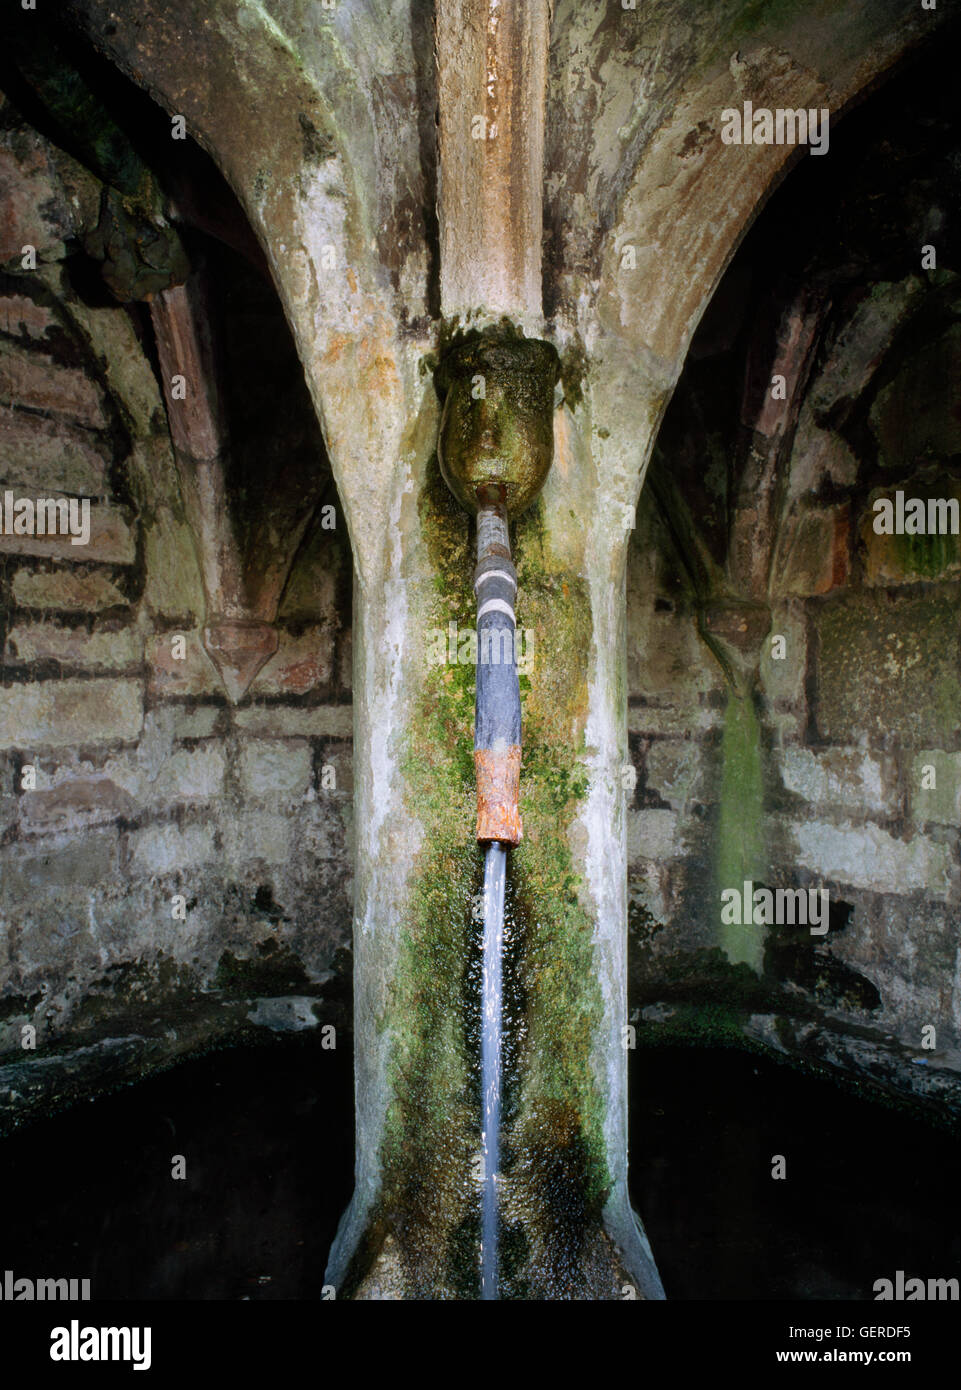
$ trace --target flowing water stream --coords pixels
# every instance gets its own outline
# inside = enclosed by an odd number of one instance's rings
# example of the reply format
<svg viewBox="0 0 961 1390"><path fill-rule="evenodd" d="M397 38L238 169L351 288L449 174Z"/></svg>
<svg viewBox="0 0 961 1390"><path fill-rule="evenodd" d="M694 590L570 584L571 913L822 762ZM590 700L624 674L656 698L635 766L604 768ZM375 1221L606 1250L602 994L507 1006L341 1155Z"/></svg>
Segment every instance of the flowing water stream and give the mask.
<svg viewBox="0 0 961 1390"><path fill-rule="evenodd" d="M493 841L487 848L485 859L483 910L481 1052L481 1072L483 1107L483 1174L481 1240L481 1295L484 1300L497 1299L497 1234L498 1214L497 1183L500 1143L502 1068L504 910L507 851L504 845Z"/></svg>

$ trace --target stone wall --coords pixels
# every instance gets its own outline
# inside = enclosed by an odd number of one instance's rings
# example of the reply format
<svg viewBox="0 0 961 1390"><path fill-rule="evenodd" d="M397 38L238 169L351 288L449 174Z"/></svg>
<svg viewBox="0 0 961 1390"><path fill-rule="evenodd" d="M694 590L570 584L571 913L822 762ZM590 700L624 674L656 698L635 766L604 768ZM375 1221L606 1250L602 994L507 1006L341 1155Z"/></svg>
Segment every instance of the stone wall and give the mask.
<svg viewBox="0 0 961 1390"><path fill-rule="evenodd" d="M113 306L84 283L76 246L68 162L5 106L0 137L0 496L87 498L91 504L91 535L86 546L61 537L0 534L2 680L0 710L0 1106L10 1109L171 1057L255 1023L308 1027L325 1014L324 987L350 944L351 713L350 694L350 547L339 508L333 528L315 519L298 552L278 614L279 647L238 706L231 706L200 638L205 609L195 538L185 518L162 397L140 308ZM240 278L234 293L234 326L265 352L296 357L275 295ZM298 366L294 385L276 393L273 417L265 420L262 468L269 478L285 453L304 446L303 411L314 421ZM322 446L316 462L336 503ZM23 268L27 245L37 248L37 269Z"/></svg>
<svg viewBox="0 0 961 1390"><path fill-rule="evenodd" d="M932 1100L958 1100L961 1059L961 642L961 536L877 533L878 499L961 499L961 437L957 409L961 300L956 229L930 200L929 168L901 164L911 146L911 87L899 109L902 134L855 132L846 157L866 161L881 142L898 192L875 184L874 231L849 230L842 269L806 227L802 266L790 230L804 209L787 190L762 218L704 320L667 419L633 535L628 582L629 733L637 785L628 792L633 1021L645 1037L746 1039ZM824 937L788 927L755 927L755 971L721 922L720 890L740 886L734 864L767 888L827 888L831 926ZM733 612L758 625L757 670L741 690L711 629L718 593ZM924 215L939 227L937 266L921 267L924 226L906 228L893 258L885 248L887 221L923 205L917 184L928 189ZM738 558L738 537L762 572L757 583ZM778 369L786 375L786 400L774 400L770 386ZM932 121L930 160L940 159L938 126ZM736 474L754 469L755 487L739 488ZM809 290L815 265L821 294L813 309ZM656 483L667 471L678 491ZM775 501L766 520L764 487ZM801 353L808 328L815 347Z"/></svg>
<svg viewBox="0 0 961 1390"><path fill-rule="evenodd" d="M0 484L20 494L84 496L94 503L90 546L0 535L3 598L0 803L0 1103L64 1091L49 1069L69 1055L91 1086L258 1022L308 1025L349 975L352 815L350 772L351 556L340 508L333 533L313 524L297 554L277 619L281 647L234 708L202 646L204 598L196 546L180 493L145 310L115 308L83 280L76 227L97 196L86 174L4 106L0 110ZM754 1039L877 1072L900 1089L939 1089L961 1024L956 946L958 794L957 548L896 545L864 526L879 487L955 488L958 428L947 385L957 376L957 259L923 178L909 187L887 150L898 192L895 265L879 253L846 281L805 263L796 280L831 292L797 301L797 334L775 350L796 370L789 409L749 408L726 439L692 427L676 474L714 486L738 429L757 482L726 505L736 602L767 623L746 694L721 664L703 589L691 583L685 544L646 487L634 531L628 579L629 725L635 775L628 818L635 1024L657 1030ZM368 742L358 919L371 942L394 941L418 828L391 781L410 675L402 635L438 570L415 514L437 408L418 371L432 328L422 176L432 188L433 101L421 5L412 42L397 12L369 99L359 61L384 18L373 6L340 7L336 43L325 26L303 38L296 101L270 67L288 61L253 5L194 35L185 60L173 6L148 5L151 33L82 5L100 47L189 120L241 191L284 298L351 513L369 628L360 730ZM734 89L763 76L779 33L739 23L733 4L697 21L720 28L667 48L626 13L598 30L596 63L576 58L581 32L560 6L551 134L546 301L569 363L584 349L589 418L578 385L558 418L559 455L540 513L556 573L591 574L600 613L589 699L620 695L611 567L579 538L617 535L687 340L733 241L783 163L784 151L730 151L700 138ZM757 973L717 928L720 873L749 850L765 883L829 886L834 911L827 940L762 940ZM823 15L792 28L810 98L829 80L835 112L930 21L917 13L880 42L887 6L848 48L824 40ZM604 791L572 838L613 942L620 917L620 821ZM740 399L750 344L739 340L737 265L722 285L690 355ZM371 104L380 125L343 120L344 170L325 168L336 142L305 114L349 86L357 113ZM265 469L306 438L275 381L266 392ZM236 342L276 341L276 310L253 296L235 311ZM710 53L713 66L691 105L650 104L647 64L670 101ZM636 280L599 269L636 240L646 260ZM695 544L722 565L709 509L693 505ZM737 553L770 562L762 593L737 572ZM260 91L284 88L286 122L262 122ZM612 764L619 735L609 711L590 725ZM350 274L319 282L313 265L334 246ZM626 63L617 80L584 78L605 68L611 43ZM921 270L919 247L937 239L942 271ZM919 1053L921 1026L937 1027L937 1048ZM566 664L542 660L542 693ZM773 517L759 517L754 495L774 498ZM772 661L769 637L785 636L784 660ZM632 154L610 164L622 128ZM637 17L675 26L672 9ZM369 198L371 228L349 200ZM25 245L37 247L37 270L23 268ZM820 231L816 214L802 228L812 246Z"/></svg>

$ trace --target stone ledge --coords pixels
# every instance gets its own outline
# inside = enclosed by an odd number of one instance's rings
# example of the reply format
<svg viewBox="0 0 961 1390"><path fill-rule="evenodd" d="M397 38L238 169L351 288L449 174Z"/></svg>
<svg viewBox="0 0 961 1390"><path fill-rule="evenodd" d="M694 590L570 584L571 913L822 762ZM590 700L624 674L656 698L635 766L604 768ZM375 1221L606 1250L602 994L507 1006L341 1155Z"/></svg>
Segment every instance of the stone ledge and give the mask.
<svg viewBox="0 0 961 1390"><path fill-rule="evenodd" d="M876 1099L891 1103L918 1107L934 1119L953 1128L961 1127L961 1050L945 1049L927 1055L910 1050L896 1037L866 1026L845 1027L824 1013L816 1017L744 1011L727 1013L726 1046L735 1041L739 1033L745 1047L778 1057L796 1067L817 1071L840 1084L874 1091ZM690 1005L674 1000L660 1000L631 1011L631 1021L637 1026L638 1046L676 1045L680 1041L706 1043L706 1036L692 1034Z"/></svg>
<svg viewBox="0 0 961 1390"><path fill-rule="evenodd" d="M158 1029L105 1038L67 1051L39 1055L11 1054L0 1057L0 1138L24 1125L81 1101L88 1101L149 1076L213 1046L230 1046L259 1041L277 1034L333 1022L338 1030L337 1046L350 1048L349 1029L341 1007L318 996L256 996L230 997L210 993L196 1001L192 1010L179 1009L158 1022ZM301 1021L308 1006L313 1022Z"/></svg>
<svg viewBox="0 0 961 1390"><path fill-rule="evenodd" d="M819 1064L848 1078L852 1077L902 1102L907 1097L941 1113L942 1117L956 1124L961 1116L961 1052L948 1050L926 1055L911 1052L895 1038L872 1034L869 1030L857 1033L835 1028L826 1019L819 1022L755 1014L745 1020L744 1035L787 1058L809 1064Z"/></svg>

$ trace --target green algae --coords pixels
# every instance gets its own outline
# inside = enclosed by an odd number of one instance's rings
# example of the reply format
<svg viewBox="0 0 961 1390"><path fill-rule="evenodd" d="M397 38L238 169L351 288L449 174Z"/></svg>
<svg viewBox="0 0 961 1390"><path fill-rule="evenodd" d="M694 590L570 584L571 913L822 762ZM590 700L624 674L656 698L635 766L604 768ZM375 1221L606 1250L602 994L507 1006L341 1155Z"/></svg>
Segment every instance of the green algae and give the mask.
<svg viewBox="0 0 961 1390"><path fill-rule="evenodd" d="M916 575L928 579L936 579L961 559L961 547L957 537L949 533L934 532L926 534L897 534L892 538L896 559L905 575Z"/></svg>
<svg viewBox="0 0 961 1390"><path fill-rule="evenodd" d="M522 683L524 743L521 784L524 841L511 853L510 890L516 933L512 959L523 1016L514 1057L516 1072L505 1085L504 1180L510 1195L505 1201L506 1297L545 1296L548 1286L586 1292L577 1251L599 1219L610 1185L603 1128L606 1109L593 1072L593 1041L603 1019L603 998L595 974L592 915L585 907L567 835L589 784L583 764L591 622L587 585L574 573L557 571L537 510L516 525L519 624L534 637L531 672ZM447 663L426 665L402 760L409 814L422 826L421 848L409 879L408 907L381 1029L388 1042L388 1108L381 1150L383 1185L366 1243L354 1264L353 1285L389 1234L399 1249L407 1297L477 1297L477 1190L472 1173L481 1138L468 976L477 927L474 909L482 884L483 855L474 838L476 804L473 768L474 667ZM421 594L423 630L474 623L472 527L446 488L433 458L419 503L422 532L434 580ZM559 1249L551 1250L557 1218L567 1231Z"/></svg>
<svg viewBox="0 0 961 1390"><path fill-rule="evenodd" d="M471 910L479 876L480 854L474 838L473 765L473 667L446 664L427 667L402 759L410 815L422 822L423 845L412 873L409 901L387 1013L379 1026L390 1033L389 1106L382 1145L383 1189L375 1225L381 1238L389 1228L397 1241L410 1296L456 1296L472 1278L464 1233L471 1216L471 1160L479 1145L478 1122L470 1102L470 1069L461 999L471 931ZM467 520L446 490L434 458L420 502L421 523L436 578L425 600L424 625L445 630L450 620L467 625L473 602Z"/></svg>
<svg viewBox="0 0 961 1390"><path fill-rule="evenodd" d="M215 980L216 987L230 995L248 996L253 995L276 995L288 993L310 994L313 987L301 960L286 944L277 942L273 937L258 943L255 957L239 957L228 951L221 954Z"/></svg>
<svg viewBox="0 0 961 1390"><path fill-rule="evenodd" d="M159 291L186 280L191 265L179 234L164 215L165 198L157 174L145 161L98 92L89 57L81 60L52 29L32 23L9 30L5 37L11 52L16 55L18 73L54 131L58 145L73 154L102 184L98 223L84 228L83 240L85 252L100 262L104 281L118 300L148 299Z"/></svg>
<svg viewBox="0 0 961 1390"><path fill-rule="evenodd" d="M587 659L593 635L586 582L558 566L551 552L538 508L517 525L518 613L535 637L530 689L522 695L523 747L521 794L524 838L513 854L512 870L528 923L526 948L518 964L527 1000L527 1042L521 1053L522 1099L508 1139L526 1159L526 1200L536 1202L533 1183L552 1190L559 1210L581 1213L567 1236L574 1244L591 1220L598 1218L610 1185L603 1128L606 1107L593 1073L592 1044L603 1018L603 1000L595 969L592 917L582 900L569 840L571 826L589 787L582 760L588 701ZM542 1268L543 1250L531 1257Z"/></svg>
<svg viewBox="0 0 961 1390"><path fill-rule="evenodd" d="M436 388L444 400L439 456L446 483L467 511L476 511L481 488L497 487L511 517L523 513L538 495L549 470L553 453L553 394L561 367L555 348L545 341L520 337L514 332L498 331L462 335L443 352L435 373Z"/></svg>
<svg viewBox="0 0 961 1390"><path fill-rule="evenodd" d="M767 872L763 828L763 783L760 727L751 695L741 697L730 693L725 710L721 752L721 795L717 855L718 913L720 909L720 891L727 888L742 891L745 881L763 882ZM762 930L755 926L721 924L720 941L731 964L745 963L760 973L763 958L764 938Z"/></svg>

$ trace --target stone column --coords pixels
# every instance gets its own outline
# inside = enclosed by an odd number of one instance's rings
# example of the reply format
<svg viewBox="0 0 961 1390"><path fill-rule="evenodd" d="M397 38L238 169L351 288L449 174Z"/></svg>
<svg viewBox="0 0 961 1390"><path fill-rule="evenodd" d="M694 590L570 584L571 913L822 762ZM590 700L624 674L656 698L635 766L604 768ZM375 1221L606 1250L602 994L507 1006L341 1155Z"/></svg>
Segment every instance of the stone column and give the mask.
<svg viewBox="0 0 961 1390"><path fill-rule="evenodd" d="M720 143L719 112L750 97L756 105L841 107L930 25L920 8L870 6L852 28L849 5L774 33L758 15L734 29L721 5L678 46L675 7L641 7L618 22L643 25L637 44L577 5L558 3L552 46L553 131L575 122L546 184L539 174L543 123L534 94L548 66L548 0L437 2L437 42L451 57L435 88L423 74L424 32L412 35L410 8L343 4L304 27L296 3L209 0L214 22L191 31L189 56L206 81L188 81L181 0L144 0L135 17L118 15L110 0L83 0L83 22L101 46L196 131L242 199L284 302L321 423L350 534L355 566L355 1011L357 1098L357 1190L333 1249L327 1278L341 1296L467 1298L477 1296L479 1105L476 1078L475 900L481 867L474 832L472 623L470 527L436 465L437 403L423 357L437 342L423 222L436 97L441 105L440 270L444 314L508 315L528 335L545 335L540 294L541 198L548 187L554 236L549 281L566 403L555 412L555 461L539 505L515 524L519 627L534 636L524 652L523 843L512 857L509 972L517 987L505 1109L505 1297L624 1297L624 1284L656 1296L656 1276L626 1198L625 857L621 769L626 762L624 580L626 545L652 440L698 319L739 238L791 151ZM267 120L262 93L277 95Z"/></svg>

